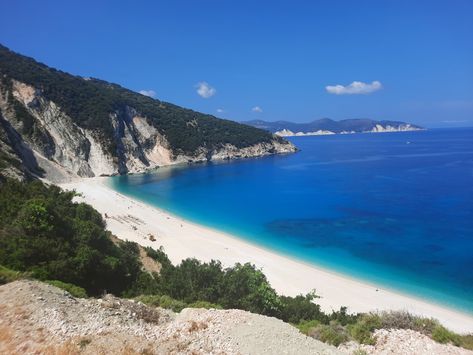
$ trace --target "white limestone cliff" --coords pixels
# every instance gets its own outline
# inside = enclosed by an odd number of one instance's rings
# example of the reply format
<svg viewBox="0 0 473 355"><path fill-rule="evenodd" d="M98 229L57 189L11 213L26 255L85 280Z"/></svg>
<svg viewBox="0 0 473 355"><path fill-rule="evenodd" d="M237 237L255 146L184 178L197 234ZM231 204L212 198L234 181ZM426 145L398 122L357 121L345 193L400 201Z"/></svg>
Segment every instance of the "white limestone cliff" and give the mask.
<svg viewBox="0 0 473 355"><path fill-rule="evenodd" d="M65 112L61 107L54 102L46 99L38 89L12 79L12 93L15 100L22 105L35 120L34 135L27 137L19 133L23 128L23 123L16 115L8 99L8 89L0 86L0 107L3 121L19 139L26 150L30 150L40 168L44 170L47 179L54 181L68 179L74 177L88 177L129 173L140 173L162 166L184 163L253 157L282 153L293 153L296 149L290 142L282 142L275 138L274 140L242 148L228 144L212 149L200 147L191 155L173 151L166 137L162 134L132 107L127 107L124 117L111 112L110 117L114 130L114 143L117 149L113 154L101 142L100 132L81 128Z"/></svg>

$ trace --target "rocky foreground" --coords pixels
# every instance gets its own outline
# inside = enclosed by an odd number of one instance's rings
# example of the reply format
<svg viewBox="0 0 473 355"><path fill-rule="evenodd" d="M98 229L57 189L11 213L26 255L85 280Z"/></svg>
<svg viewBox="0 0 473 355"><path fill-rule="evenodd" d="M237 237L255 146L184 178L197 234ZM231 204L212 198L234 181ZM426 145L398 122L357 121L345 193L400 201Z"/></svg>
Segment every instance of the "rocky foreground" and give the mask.
<svg viewBox="0 0 473 355"><path fill-rule="evenodd" d="M277 319L238 310L185 309L179 314L159 308L149 307L132 300L126 300L107 295L100 299L86 299L74 298L67 292L50 285L34 281L23 280L0 286L0 354L7 354L282 354L333 354L350 353L385 354L472 354L472 352L449 345L441 345L418 333L404 330L377 331L377 345L361 347L353 343L344 344L338 349L301 334L297 329Z"/></svg>
<svg viewBox="0 0 473 355"><path fill-rule="evenodd" d="M68 293L55 287L35 281L18 281L0 287L0 354L27 354L38 353L61 354L96 354L100 353L115 354L339 354L338 350L300 333L292 326L274 318L262 316L239 310L221 310L187 309L178 314L159 308L148 307L140 303L121 299L108 295L100 299L76 299Z"/></svg>

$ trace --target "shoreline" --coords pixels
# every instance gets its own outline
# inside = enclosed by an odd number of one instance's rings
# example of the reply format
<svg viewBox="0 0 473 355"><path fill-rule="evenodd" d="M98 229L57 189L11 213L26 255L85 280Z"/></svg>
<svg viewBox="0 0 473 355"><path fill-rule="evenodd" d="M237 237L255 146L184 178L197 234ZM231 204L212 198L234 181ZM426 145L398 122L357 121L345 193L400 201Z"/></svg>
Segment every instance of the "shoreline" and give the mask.
<svg viewBox="0 0 473 355"><path fill-rule="evenodd" d="M78 179L58 186L69 191L74 189L83 196L74 199L90 204L104 216L106 215L107 229L121 239L133 241L141 245L156 248L162 246L172 262L176 264L187 257L194 257L202 261L220 260L224 267L231 266L238 262L242 263L249 262L262 269L271 285L280 294L291 296L307 293L314 289L320 297L317 301L323 311L330 312L346 305L348 312L362 312L392 310L406 310L415 315L436 318L449 329L462 333L473 333L473 316L461 312L447 307L394 291L366 282L278 253L224 232L197 224L145 203L119 193L106 185L105 178L97 178ZM155 237L155 241L149 240L149 233Z"/></svg>

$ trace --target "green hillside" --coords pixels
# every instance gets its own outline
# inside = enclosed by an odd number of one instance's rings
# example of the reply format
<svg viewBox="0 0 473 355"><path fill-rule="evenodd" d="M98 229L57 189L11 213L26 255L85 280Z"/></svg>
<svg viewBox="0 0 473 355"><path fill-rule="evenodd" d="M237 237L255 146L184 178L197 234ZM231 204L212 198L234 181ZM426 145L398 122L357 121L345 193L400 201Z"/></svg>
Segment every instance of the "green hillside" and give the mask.
<svg viewBox="0 0 473 355"><path fill-rule="evenodd" d="M11 87L11 78L30 85L41 91L43 96L59 105L80 127L93 130L98 133L103 140L104 145L110 153L114 154L117 148L114 139L114 130L110 115L115 114L119 117L124 117L127 110L132 109L146 118L148 123L158 129L167 139L175 153L193 154L199 147L214 149L226 144L231 144L239 148L247 147L258 143L269 142L275 139L271 134L262 130L232 121L219 119L213 116L201 113L142 95L117 85L96 79L87 79L60 71L37 62L33 59L18 54L0 45L0 70L1 82L5 88ZM10 90L9 101L15 105L16 115L24 121L24 134L35 134L34 120L21 105L15 104ZM35 137L37 141L42 137Z"/></svg>

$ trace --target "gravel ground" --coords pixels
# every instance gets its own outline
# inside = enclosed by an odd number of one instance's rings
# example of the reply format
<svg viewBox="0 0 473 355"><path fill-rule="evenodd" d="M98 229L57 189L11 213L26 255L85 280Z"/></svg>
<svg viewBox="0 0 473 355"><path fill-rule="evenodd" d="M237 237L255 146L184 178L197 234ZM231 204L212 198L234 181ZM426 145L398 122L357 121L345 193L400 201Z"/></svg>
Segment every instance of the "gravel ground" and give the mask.
<svg viewBox="0 0 473 355"><path fill-rule="evenodd" d="M108 295L101 299L76 299L66 292L50 285L34 281L17 281L0 287L0 354L7 354L206 354L340 354L337 349L301 334L292 326L274 318L266 317L239 310L221 310L185 309L179 315L163 309L150 307L128 300L121 299Z"/></svg>
<svg viewBox="0 0 473 355"><path fill-rule="evenodd" d="M338 349L301 334L296 328L275 318L262 316L239 310L221 310L185 309L179 314L159 308L149 307L140 303L107 295L100 299L80 299L72 297L69 293L44 283L23 280L0 286L0 354L141 354L341 354L352 354L361 350L368 354L414 354L418 355L447 354L473 355L473 352L450 345L439 344L426 336L411 330L377 330L375 334L377 341L374 346L362 345L352 342L341 345Z"/></svg>

